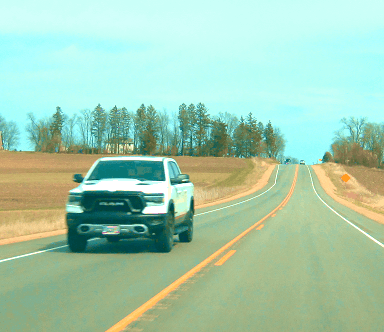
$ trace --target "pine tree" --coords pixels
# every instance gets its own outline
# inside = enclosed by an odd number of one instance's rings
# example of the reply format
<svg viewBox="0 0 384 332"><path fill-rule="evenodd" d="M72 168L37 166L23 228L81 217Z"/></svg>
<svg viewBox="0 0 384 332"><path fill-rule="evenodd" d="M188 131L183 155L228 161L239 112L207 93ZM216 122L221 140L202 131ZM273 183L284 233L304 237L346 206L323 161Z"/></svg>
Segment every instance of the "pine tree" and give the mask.
<svg viewBox="0 0 384 332"><path fill-rule="evenodd" d="M246 157L246 144L245 144L247 137L247 130L246 126L244 122L244 118L241 116L239 123L234 132L233 137L234 135L233 141L235 142L233 142L235 149L235 155L240 158L242 157Z"/></svg>
<svg viewBox="0 0 384 332"><path fill-rule="evenodd" d="M184 103L179 106L179 112L178 117L180 125L181 137L181 154L185 156L185 148L187 144L188 134L189 134L191 125L189 117L189 113L187 109L187 107L185 103Z"/></svg>
<svg viewBox="0 0 384 332"><path fill-rule="evenodd" d="M134 152L136 153L143 154L144 152L144 138L143 136L145 127L146 119L146 108L144 104L140 104L142 105L138 108L134 117Z"/></svg>
<svg viewBox="0 0 384 332"><path fill-rule="evenodd" d="M271 158L276 157L276 139L273 128L270 120L264 130L264 137L266 145L268 157Z"/></svg>
<svg viewBox="0 0 384 332"><path fill-rule="evenodd" d="M196 108L195 106L192 102L188 107L187 111L188 125L188 129L187 134L189 141L189 145L188 150L189 148L189 153L188 153L191 157L194 153L194 142L196 127L197 123L196 122Z"/></svg>
<svg viewBox="0 0 384 332"><path fill-rule="evenodd" d="M60 148L62 139L62 131L64 124L65 120L63 112L59 106L56 106L56 111L52 117L52 122L50 128L50 132L51 140L50 145L54 146L53 147L52 151L60 152Z"/></svg>
<svg viewBox="0 0 384 332"><path fill-rule="evenodd" d="M226 124L219 119L212 121L212 129L211 134L210 147L212 155L218 157L218 156L222 157L228 153L228 141L229 137L227 133L227 124Z"/></svg>
<svg viewBox="0 0 384 332"><path fill-rule="evenodd" d="M116 105L109 111L108 118L108 125L109 131L108 138L108 142L111 148L111 152L114 153L120 153L119 149L121 124L121 118L120 111L117 107Z"/></svg>
<svg viewBox="0 0 384 332"><path fill-rule="evenodd" d="M158 128L159 118L156 109L151 105L149 105L146 110L146 114L145 121L143 136L143 152L145 155L149 154L151 155L155 153L157 145L157 141L159 132L159 126Z"/></svg>
<svg viewBox="0 0 384 332"><path fill-rule="evenodd" d="M100 104L98 104L92 113L92 134L95 138L97 145L98 153L101 153L104 142L106 130L107 120L107 115L106 111L102 108Z"/></svg>
<svg viewBox="0 0 384 332"><path fill-rule="evenodd" d="M196 134L195 132L196 137L197 155L200 156L204 153L202 149L207 140L207 132L210 125L210 120L207 108L205 106L203 103L199 103L196 107Z"/></svg>

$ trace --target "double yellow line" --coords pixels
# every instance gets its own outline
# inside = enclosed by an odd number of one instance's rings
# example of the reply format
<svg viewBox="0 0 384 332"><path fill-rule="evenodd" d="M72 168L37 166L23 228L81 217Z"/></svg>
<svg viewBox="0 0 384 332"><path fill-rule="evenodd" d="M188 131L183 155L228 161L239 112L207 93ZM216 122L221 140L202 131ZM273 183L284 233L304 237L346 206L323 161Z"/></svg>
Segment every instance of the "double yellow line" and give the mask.
<svg viewBox="0 0 384 332"><path fill-rule="evenodd" d="M261 229L262 227L258 228L259 225L277 211L286 205L293 193L296 184L298 173L298 166L296 166L295 175L289 192L283 201L273 210L253 225L229 242L196 266L182 276L160 292L127 316L106 331L107 332L117 332L122 330L138 318L177 288L208 264L251 231L256 228ZM220 260L215 264L220 265L226 261L236 251L231 250L227 254L223 256L222 260Z"/></svg>

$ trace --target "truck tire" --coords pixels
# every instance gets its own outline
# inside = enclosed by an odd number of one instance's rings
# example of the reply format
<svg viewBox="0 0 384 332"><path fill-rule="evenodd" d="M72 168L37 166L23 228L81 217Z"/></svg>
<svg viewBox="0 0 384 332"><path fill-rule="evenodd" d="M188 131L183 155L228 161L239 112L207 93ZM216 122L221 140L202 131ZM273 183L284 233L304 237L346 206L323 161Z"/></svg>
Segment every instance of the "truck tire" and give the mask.
<svg viewBox="0 0 384 332"><path fill-rule="evenodd" d="M188 225L188 229L185 231L179 234L179 241L182 242L191 242L193 238L193 211L189 211L190 215Z"/></svg>
<svg viewBox="0 0 384 332"><path fill-rule="evenodd" d="M174 224L174 216L172 212L168 212L164 229L158 234L155 240L155 245L158 251L161 252L169 252L171 251L173 246Z"/></svg>
<svg viewBox="0 0 384 332"><path fill-rule="evenodd" d="M87 238L81 235L79 235L75 229L69 229L68 232L68 243L69 247L72 252L84 252L86 248L87 244Z"/></svg>

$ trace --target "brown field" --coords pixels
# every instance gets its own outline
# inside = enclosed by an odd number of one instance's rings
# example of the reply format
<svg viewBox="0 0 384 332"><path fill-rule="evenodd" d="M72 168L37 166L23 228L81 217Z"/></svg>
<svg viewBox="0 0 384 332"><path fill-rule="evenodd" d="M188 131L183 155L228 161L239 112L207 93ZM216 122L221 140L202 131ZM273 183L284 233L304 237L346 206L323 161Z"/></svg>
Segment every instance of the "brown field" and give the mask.
<svg viewBox="0 0 384 332"><path fill-rule="evenodd" d="M77 186L72 180L73 173L86 173L95 160L101 157L101 155L62 154L52 154L28 152L9 152L5 151L0 153L0 239L16 236L60 229L65 228L65 204L68 191ZM195 199L196 205L214 201L222 198L234 195L254 185L266 170L271 161L257 159L251 160L234 158L196 157L181 157L173 157L178 163L183 173L189 174L191 179L195 186Z"/></svg>
<svg viewBox="0 0 384 332"><path fill-rule="evenodd" d="M362 166L349 166L333 163L326 163L321 165L334 186L334 193L338 196L356 205L367 209L376 213L384 214L384 170L369 168ZM345 174L348 174L351 178L346 184L340 177Z"/></svg>

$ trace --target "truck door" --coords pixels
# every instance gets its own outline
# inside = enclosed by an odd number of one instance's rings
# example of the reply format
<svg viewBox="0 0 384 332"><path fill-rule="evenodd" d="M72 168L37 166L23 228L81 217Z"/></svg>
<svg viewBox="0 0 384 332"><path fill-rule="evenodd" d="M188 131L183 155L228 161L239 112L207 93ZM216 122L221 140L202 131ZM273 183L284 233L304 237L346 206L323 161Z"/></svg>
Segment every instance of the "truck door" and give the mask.
<svg viewBox="0 0 384 332"><path fill-rule="evenodd" d="M189 208L189 202L186 200L188 199L187 184L183 183L182 184L178 184L176 185L176 189L178 193L178 204L179 206L178 211L181 218L184 219L185 214L188 212ZM171 160L170 164L176 177L181 173L176 163L172 161Z"/></svg>
<svg viewBox="0 0 384 332"><path fill-rule="evenodd" d="M178 187L180 185L175 184L171 184L172 190L172 195L174 203L175 213L175 222L179 222L178 221L177 219L180 217L180 204L179 200L180 200L179 196ZM171 162L169 162L167 163L169 176L170 180L171 180L177 177L177 176L174 170L174 167L171 166Z"/></svg>

